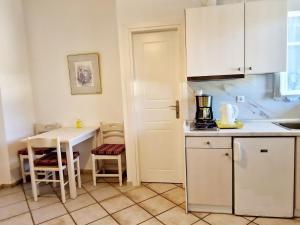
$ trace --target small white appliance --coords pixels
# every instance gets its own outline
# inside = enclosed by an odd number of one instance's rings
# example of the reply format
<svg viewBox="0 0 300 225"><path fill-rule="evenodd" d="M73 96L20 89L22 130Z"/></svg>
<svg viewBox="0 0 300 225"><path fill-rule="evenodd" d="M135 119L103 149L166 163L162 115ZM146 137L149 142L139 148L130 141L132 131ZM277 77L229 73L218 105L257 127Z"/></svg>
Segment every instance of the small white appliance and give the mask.
<svg viewBox="0 0 300 225"><path fill-rule="evenodd" d="M222 103L219 110L220 110L220 120L222 124L226 124L231 125L229 124L234 124L238 116L239 112L238 107L235 105L234 105L227 103Z"/></svg>
<svg viewBox="0 0 300 225"><path fill-rule="evenodd" d="M294 150L295 138L289 137L275 138L269 137L259 138L234 138L234 212L238 215L276 217L293 217L294 205Z"/></svg>

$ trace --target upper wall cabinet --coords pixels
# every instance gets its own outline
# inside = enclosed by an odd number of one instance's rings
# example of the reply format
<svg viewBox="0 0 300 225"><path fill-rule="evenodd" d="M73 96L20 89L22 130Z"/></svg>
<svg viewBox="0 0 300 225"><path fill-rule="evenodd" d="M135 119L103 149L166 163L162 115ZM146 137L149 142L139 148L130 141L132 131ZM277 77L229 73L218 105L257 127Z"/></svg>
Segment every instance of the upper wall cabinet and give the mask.
<svg viewBox="0 0 300 225"><path fill-rule="evenodd" d="M264 0L260 1L248 1L245 6L245 59L245 74L262 74L267 73L282 72L286 71L287 55L287 21L288 16L287 14L287 0Z"/></svg>
<svg viewBox="0 0 300 225"><path fill-rule="evenodd" d="M186 9L186 37L187 59L187 73L188 77L208 76L217 75L243 74L244 60L244 4L231 4L229 5L220 5L216 6Z"/></svg>
<svg viewBox="0 0 300 225"><path fill-rule="evenodd" d="M187 77L200 77L226 75L251 74L256 74L281 72L286 70L286 49L287 27L287 4L286 0L260 0L256 1L248 1L245 3L228 4L197 8L186 9L186 36L187 58Z"/></svg>

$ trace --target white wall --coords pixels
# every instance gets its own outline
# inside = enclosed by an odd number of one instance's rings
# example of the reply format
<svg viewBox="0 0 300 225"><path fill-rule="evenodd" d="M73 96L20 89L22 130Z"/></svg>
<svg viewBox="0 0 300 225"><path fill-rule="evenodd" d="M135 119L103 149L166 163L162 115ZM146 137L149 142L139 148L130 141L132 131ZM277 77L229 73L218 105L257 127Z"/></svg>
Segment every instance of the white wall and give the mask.
<svg viewBox="0 0 300 225"><path fill-rule="evenodd" d="M86 0L82 1L66 0L25 0L26 21L28 26L28 30L34 99L37 121L43 123L57 122L61 123L65 126L74 126L77 118L81 119L84 125L99 125L99 121L123 121L122 110L121 85L120 77L117 30L115 6L115 1L111 0ZM71 54L85 53L87 52L99 52L101 59L101 77L103 94L94 95L71 95L70 90L68 66L66 55ZM90 168L88 160L91 146L88 144L78 146L81 150L82 168ZM86 153L82 152L86 149Z"/></svg>
<svg viewBox="0 0 300 225"><path fill-rule="evenodd" d="M28 136L32 134L32 125L34 121L34 112L33 107L31 83L28 65L27 43L24 19L22 0L0 0L0 25L1 29L0 42L0 88L1 92L0 109L0 147L1 169L0 184L7 184L12 183L20 178L18 157L16 151L25 144L20 143L19 139Z"/></svg>

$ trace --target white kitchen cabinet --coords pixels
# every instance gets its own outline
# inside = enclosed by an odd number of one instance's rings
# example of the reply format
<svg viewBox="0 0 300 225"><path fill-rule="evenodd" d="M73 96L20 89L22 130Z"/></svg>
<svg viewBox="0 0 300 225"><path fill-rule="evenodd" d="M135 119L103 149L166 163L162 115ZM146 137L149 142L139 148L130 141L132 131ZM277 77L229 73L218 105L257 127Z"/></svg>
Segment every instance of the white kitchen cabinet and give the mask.
<svg viewBox="0 0 300 225"><path fill-rule="evenodd" d="M258 1L247 1L245 7L245 74L262 74L267 73L282 72L286 71L287 57L287 0L262 0Z"/></svg>
<svg viewBox="0 0 300 225"><path fill-rule="evenodd" d="M187 164L186 177L187 203L187 211L198 211L226 213L232 213L232 159L231 138L214 138L188 137L186 140L186 160ZM203 141L209 145L214 146L218 146L218 148L214 148L203 145ZM230 140L230 148L228 148L228 143Z"/></svg>
<svg viewBox="0 0 300 225"><path fill-rule="evenodd" d="M238 215L260 216L281 217L292 217L294 209L294 162L295 138L290 137L258 138L234 138L234 212Z"/></svg>
<svg viewBox="0 0 300 225"><path fill-rule="evenodd" d="M300 215L300 137L297 137L296 147L296 161L295 178L295 211L294 213L295 217L299 217Z"/></svg>
<svg viewBox="0 0 300 225"><path fill-rule="evenodd" d="M212 6L197 8L186 9L186 38L187 60L187 77L210 77L222 75L257 74L270 73L286 71L287 21L287 0L259 0L257 1L246 1L246 3L238 3Z"/></svg>
<svg viewBox="0 0 300 225"><path fill-rule="evenodd" d="M239 3L237 4L222 5L206 7L186 9L186 38L187 60L187 77L212 76L238 74L243 74L244 66L244 3Z"/></svg>

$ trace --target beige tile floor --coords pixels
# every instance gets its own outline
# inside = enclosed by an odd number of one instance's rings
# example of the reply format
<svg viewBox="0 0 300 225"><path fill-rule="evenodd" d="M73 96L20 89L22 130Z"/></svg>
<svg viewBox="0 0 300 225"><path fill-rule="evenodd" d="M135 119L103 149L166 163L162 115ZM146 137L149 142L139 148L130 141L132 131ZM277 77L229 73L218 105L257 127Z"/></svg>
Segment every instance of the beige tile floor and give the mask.
<svg viewBox="0 0 300 225"><path fill-rule="evenodd" d="M242 217L231 215L207 213L203 212L185 214L184 191L181 184L144 183L139 187L134 187L125 185L119 187L117 181L113 179L98 180L97 186L93 187L91 181L91 176L84 174L82 178L83 182L82 188L78 190L79 196L72 201L69 197L66 204L62 204L59 197L60 192L59 188L53 188L49 185L40 186L40 191L41 195L38 202L33 202L30 183L12 188L4 189L0 190L0 225L31 225L35 224L50 225L73 225L77 224L106 225L132 225L136 224L147 225L189 225L193 224L198 225L300 225L300 219L279 219L248 217Z"/></svg>

